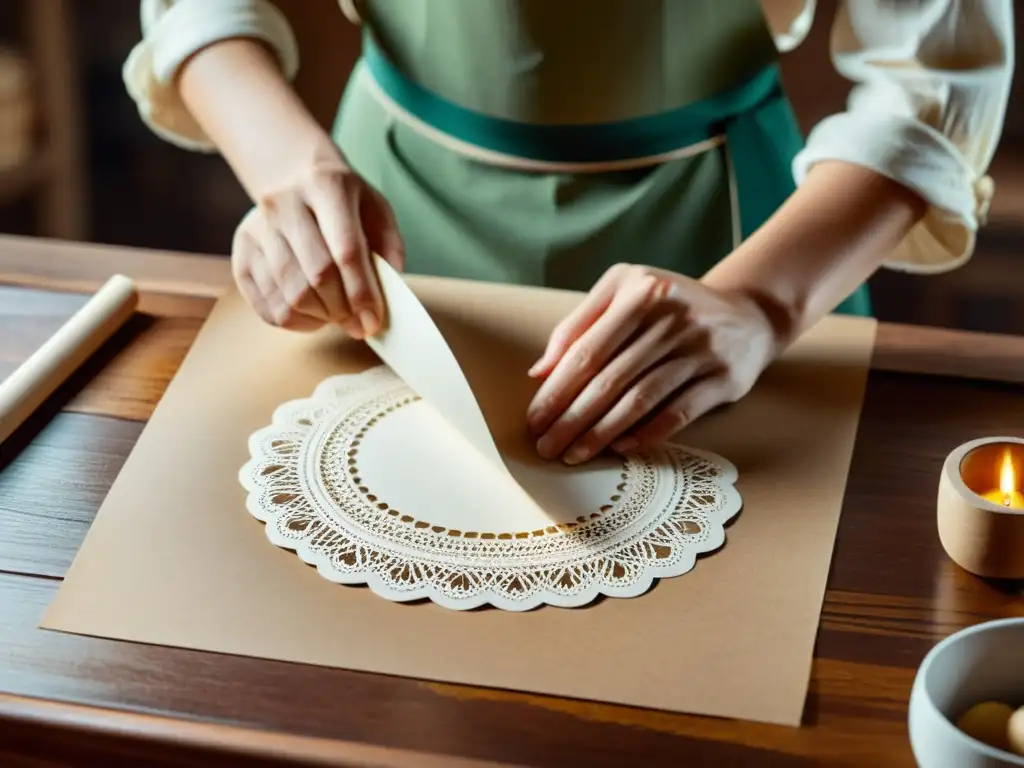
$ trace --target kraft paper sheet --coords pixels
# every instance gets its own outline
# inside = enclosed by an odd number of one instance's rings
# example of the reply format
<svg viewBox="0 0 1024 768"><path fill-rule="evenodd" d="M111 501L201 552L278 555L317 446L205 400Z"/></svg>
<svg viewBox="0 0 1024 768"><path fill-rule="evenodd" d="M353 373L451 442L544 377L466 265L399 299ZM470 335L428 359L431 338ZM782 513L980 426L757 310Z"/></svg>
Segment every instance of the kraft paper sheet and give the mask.
<svg viewBox="0 0 1024 768"><path fill-rule="evenodd" d="M832 317L817 325L771 368L744 401L706 417L678 437L678 442L722 455L737 466L744 510L728 531L726 546L683 577L664 581L637 599L607 599L583 609L544 608L523 614L492 610L456 612L428 603L394 604L364 589L329 583L291 553L268 544L260 524L246 512L237 470L248 460L247 440L284 401L307 397L327 376L363 370L381 361L365 346L333 331L299 335L265 326L233 291L218 303L121 472L43 622L45 628L101 637L686 712L797 725L803 709L817 627L875 334L874 320ZM459 429L468 439L524 462L534 462L521 422L536 384L524 373L541 352L552 327L580 300L581 294L430 278L409 278L409 285L427 309L474 392L491 442L468 417ZM409 293L390 287L391 325L377 349L428 402L452 395L405 334L419 311Z"/></svg>

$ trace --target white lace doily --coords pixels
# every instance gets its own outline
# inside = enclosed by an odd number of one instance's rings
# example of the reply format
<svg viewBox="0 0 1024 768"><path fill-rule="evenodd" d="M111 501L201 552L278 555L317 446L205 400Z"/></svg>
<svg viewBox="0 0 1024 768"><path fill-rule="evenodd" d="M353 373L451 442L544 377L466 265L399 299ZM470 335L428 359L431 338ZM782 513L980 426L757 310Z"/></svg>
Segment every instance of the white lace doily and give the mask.
<svg viewBox="0 0 1024 768"><path fill-rule="evenodd" d="M240 471L250 513L264 523L271 543L292 550L329 581L367 585L380 596L400 602L427 598L450 609L469 609L488 604L506 610L527 610L543 604L580 607L601 596L636 597L648 590L655 579L679 576L693 568L698 555L715 550L725 542L724 526L741 508L734 467L719 456L673 444L629 459L610 459L571 469L556 463L510 469L539 506L529 509L500 483L515 486L478 457L467 455L469 446L386 367L379 367L360 374L332 377L321 384L311 398L284 404L274 414L272 424L250 437L251 460ZM536 517L542 506L547 518Z"/></svg>

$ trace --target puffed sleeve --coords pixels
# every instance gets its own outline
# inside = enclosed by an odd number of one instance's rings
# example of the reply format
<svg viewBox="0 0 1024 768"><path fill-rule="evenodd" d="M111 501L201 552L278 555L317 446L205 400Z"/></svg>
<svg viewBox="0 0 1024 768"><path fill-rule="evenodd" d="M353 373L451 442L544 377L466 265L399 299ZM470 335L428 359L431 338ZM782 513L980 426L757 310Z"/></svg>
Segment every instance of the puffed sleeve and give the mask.
<svg viewBox="0 0 1024 768"><path fill-rule="evenodd" d="M263 41L275 52L286 77L293 79L298 69L298 49L291 27L282 13L268 0L141 0L142 40L136 45L125 62L122 74L128 93L136 103L142 120L158 135L170 142L187 149L211 152L215 149L180 98L173 81L181 65L193 54L219 40L244 37Z"/></svg>
<svg viewBox="0 0 1024 768"><path fill-rule="evenodd" d="M845 111L822 120L811 132L792 169L798 184L819 161L840 160L870 168L920 194L929 204L928 212L885 263L887 267L909 272L947 272L967 262L973 254L977 229L985 219L994 188L987 171L1001 135L1014 66L1013 15L1012 0L919 0L910 3L887 0L844 0L832 26L831 55L838 72L855 83Z"/></svg>

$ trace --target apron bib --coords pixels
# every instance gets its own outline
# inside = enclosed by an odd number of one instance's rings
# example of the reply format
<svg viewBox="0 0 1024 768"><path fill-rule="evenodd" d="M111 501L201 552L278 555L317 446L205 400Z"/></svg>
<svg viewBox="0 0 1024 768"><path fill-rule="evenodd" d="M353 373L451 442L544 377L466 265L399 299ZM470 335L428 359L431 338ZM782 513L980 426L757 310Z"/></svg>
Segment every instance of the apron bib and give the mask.
<svg viewBox="0 0 1024 768"><path fill-rule="evenodd" d="M356 5L364 27L364 51L345 92L334 136L353 167L384 194L394 208L406 245L408 272L586 290L615 262L644 263L698 278L761 225L793 191L791 164L803 141L778 77L777 54L757 0L688 0L684 3L628 0L364 0ZM836 311L853 314L871 314L865 285Z"/></svg>

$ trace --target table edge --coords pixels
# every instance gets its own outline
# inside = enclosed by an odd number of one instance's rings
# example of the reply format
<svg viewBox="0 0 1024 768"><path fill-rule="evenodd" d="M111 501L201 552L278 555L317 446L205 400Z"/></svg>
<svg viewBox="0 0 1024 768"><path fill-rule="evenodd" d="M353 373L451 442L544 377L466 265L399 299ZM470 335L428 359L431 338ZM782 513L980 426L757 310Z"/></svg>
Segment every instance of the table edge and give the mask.
<svg viewBox="0 0 1024 768"><path fill-rule="evenodd" d="M296 761L300 764L342 768L517 768L510 764L475 760L440 754L426 753L341 740L327 739L227 724L178 719L170 716L106 708L0 692L0 721L25 725L36 725L155 744L166 744L243 757Z"/></svg>
<svg viewBox="0 0 1024 768"><path fill-rule="evenodd" d="M96 290L114 273L126 274L135 280L141 291L182 297L218 299L232 283L230 261L223 256L63 241L0 234L0 284L46 290L88 292ZM1024 383L1024 337L914 325L879 322L871 368L876 371L957 377L1011 383Z"/></svg>

